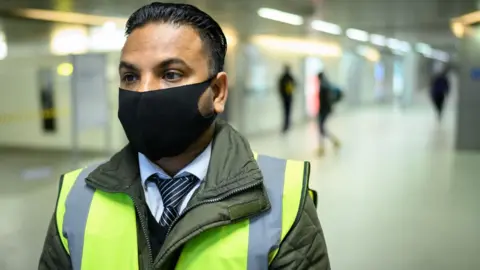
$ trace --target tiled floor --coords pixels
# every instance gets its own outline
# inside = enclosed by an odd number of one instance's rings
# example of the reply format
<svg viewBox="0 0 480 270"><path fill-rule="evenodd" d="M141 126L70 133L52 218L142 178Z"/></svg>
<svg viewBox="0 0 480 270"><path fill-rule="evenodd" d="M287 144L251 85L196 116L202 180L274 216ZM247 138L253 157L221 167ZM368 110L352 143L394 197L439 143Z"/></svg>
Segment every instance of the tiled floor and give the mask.
<svg viewBox="0 0 480 270"><path fill-rule="evenodd" d="M285 157L313 159L311 186L319 191L319 214L327 239L333 270L469 270L480 269L480 170L480 154L453 153L453 114L448 115L447 121L440 127L435 123L429 108L411 109L404 112L389 109L365 110L351 113L333 118L330 123L331 130L343 139L343 148L338 154L331 150L323 160L315 158L316 135L314 126L296 129L286 137L280 136L266 140L262 138L252 140L253 147L261 151Z"/></svg>
<svg viewBox="0 0 480 270"><path fill-rule="evenodd" d="M277 135L251 137L252 147L259 152L285 157L312 160L311 186L319 191L319 213L327 239L333 270L471 270L480 269L480 185L480 153L453 153L453 118L451 114L442 126L436 125L428 108L413 108L403 112L389 108L378 108L348 112L331 119L330 128L343 139L343 149L336 153L330 147L325 157L320 159L314 154L317 144L316 129L313 124L297 127L285 136ZM0 192L0 269L35 269L47 225L52 212L56 194L56 176L70 167L69 157L40 153L22 153L0 152L1 187Z"/></svg>

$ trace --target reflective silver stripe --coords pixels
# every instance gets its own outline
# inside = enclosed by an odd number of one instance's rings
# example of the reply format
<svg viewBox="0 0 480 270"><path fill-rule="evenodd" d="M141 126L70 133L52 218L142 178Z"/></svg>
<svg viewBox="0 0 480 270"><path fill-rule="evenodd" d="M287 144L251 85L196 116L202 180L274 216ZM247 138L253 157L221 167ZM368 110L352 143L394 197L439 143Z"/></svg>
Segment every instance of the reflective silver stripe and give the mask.
<svg viewBox="0 0 480 270"><path fill-rule="evenodd" d="M249 234L248 257L248 270L261 270L268 269L269 258L268 257L269 253L277 248L280 243L282 232L282 210L283 194L286 166L286 160L258 155L257 162L262 172L264 180L264 184L266 188L271 205L271 209L267 214L254 218L250 223Z"/></svg>
<svg viewBox="0 0 480 270"><path fill-rule="evenodd" d="M99 166L97 165L91 165L81 171L67 197L65 204L65 211L63 227L63 235L68 240L68 244L73 270L80 270L82 261L85 229L90 207L95 190L86 185L85 178L94 170Z"/></svg>

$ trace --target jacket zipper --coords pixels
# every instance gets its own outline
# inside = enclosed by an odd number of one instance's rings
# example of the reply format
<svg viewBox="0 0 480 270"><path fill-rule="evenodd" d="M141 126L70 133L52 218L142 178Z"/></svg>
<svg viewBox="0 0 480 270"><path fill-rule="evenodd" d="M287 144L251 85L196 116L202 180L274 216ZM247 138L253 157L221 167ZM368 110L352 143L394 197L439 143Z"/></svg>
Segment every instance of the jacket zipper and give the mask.
<svg viewBox="0 0 480 270"><path fill-rule="evenodd" d="M192 209L205 204L214 203L221 201L229 197L247 190L262 184L262 181L258 181L258 182L248 185L244 187L233 190L221 196L217 197L213 199L205 200L198 203L187 208L176 218L174 220L171 225L167 231L165 238L166 239L171 231L171 227L172 229L176 223L185 214ZM165 253L160 257L159 262L161 262L163 258L168 254L166 253ZM176 243L182 245L185 239L185 238L181 240Z"/></svg>
<svg viewBox="0 0 480 270"><path fill-rule="evenodd" d="M149 264L147 268L147 269L151 269L153 266L153 252L150 244L150 240L147 231L148 231L142 218L139 218L142 229L142 231L146 239L148 249L149 257ZM137 212L140 217L140 213L141 214L138 206L132 196L128 195L132 201Z"/></svg>

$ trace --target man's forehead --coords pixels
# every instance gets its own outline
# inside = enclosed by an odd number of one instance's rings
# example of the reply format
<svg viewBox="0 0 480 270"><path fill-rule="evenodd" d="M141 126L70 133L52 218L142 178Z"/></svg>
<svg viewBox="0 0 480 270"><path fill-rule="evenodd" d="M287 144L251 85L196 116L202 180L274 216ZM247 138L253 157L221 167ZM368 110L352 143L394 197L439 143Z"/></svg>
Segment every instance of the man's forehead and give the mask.
<svg viewBox="0 0 480 270"><path fill-rule="evenodd" d="M197 52L202 49L202 42L198 34L192 27L186 26L179 26L166 23L150 23L142 27L137 28L129 35L123 48L122 53L149 52L147 51L170 52L187 53L193 51Z"/></svg>

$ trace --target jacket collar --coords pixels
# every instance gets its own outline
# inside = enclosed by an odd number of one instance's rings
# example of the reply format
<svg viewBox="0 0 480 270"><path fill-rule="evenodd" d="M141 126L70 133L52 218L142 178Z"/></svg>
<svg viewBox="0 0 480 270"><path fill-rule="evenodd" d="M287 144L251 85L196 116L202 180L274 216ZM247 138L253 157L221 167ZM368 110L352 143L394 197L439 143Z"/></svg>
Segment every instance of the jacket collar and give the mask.
<svg viewBox="0 0 480 270"><path fill-rule="evenodd" d="M199 189L195 198L197 200L204 200L220 196L233 190L248 186L263 180L261 172L255 160L248 141L228 124L220 120L215 125L215 132L212 146L212 150L210 163L205 181ZM95 187L107 192L126 192L132 185L141 184L138 161L138 154L128 145L116 154L106 163L100 166L87 177L87 181Z"/></svg>

